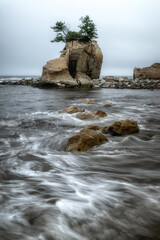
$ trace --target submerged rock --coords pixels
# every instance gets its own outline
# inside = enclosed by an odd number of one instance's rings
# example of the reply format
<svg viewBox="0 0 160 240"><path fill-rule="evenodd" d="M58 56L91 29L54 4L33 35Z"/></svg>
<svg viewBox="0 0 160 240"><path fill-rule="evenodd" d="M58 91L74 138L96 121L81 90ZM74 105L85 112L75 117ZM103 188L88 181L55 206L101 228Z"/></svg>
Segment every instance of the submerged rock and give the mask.
<svg viewBox="0 0 160 240"><path fill-rule="evenodd" d="M104 134L107 134L108 132L108 126L103 127L101 128L101 132Z"/></svg>
<svg viewBox="0 0 160 240"><path fill-rule="evenodd" d="M99 101L101 100L98 99L87 99L85 100L81 103L86 104L94 104L98 102Z"/></svg>
<svg viewBox="0 0 160 240"><path fill-rule="evenodd" d="M71 114L79 112L83 112L86 110L82 109L81 109L76 106L71 106L67 107L58 111L58 113L67 113Z"/></svg>
<svg viewBox="0 0 160 240"><path fill-rule="evenodd" d="M108 115L104 112L99 110L98 111L94 111L81 113L77 114L76 117L82 120L95 120L106 116Z"/></svg>
<svg viewBox="0 0 160 240"><path fill-rule="evenodd" d="M116 105L112 103L105 103L100 106L107 107L111 107Z"/></svg>
<svg viewBox="0 0 160 240"><path fill-rule="evenodd" d="M94 147L95 146L100 145L107 141L108 141L106 137L100 133L97 132L91 129L82 129L81 131L73 135L68 141L67 148L66 146L66 151L86 151Z"/></svg>
<svg viewBox="0 0 160 240"><path fill-rule="evenodd" d="M139 132L139 128L137 122L133 121L127 119L127 120L118 121L113 123L111 126L105 128L104 127L102 132L105 133L105 132L115 136L122 135L126 135L135 133Z"/></svg>
<svg viewBox="0 0 160 240"><path fill-rule="evenodd" d="M102 129L102 127L95 125L89 125L84 128L85 129L89 129L93 130L98 131Z"/></svg>
<svg viewBox="0 0 160 240"><path fill-rule="evenodd" d="M143 79L152 79L157 80L155 79L160 79L160 63L155 63L149 67L141 68L134 68L134 73L133 71L134 78Z"/></svg>

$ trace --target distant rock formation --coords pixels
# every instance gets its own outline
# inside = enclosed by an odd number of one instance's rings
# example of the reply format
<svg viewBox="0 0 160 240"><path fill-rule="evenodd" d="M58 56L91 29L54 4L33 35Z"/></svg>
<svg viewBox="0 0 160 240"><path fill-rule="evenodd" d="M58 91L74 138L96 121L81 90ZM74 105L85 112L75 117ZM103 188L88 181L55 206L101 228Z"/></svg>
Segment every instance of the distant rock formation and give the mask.
<svg viewBox="0 0 160 240"><path fill-rule="evenodd" d="M66 45L61 54L59 58L49 61L43 68L42 77L40 78L44 81L46 81L53 82L58 85L60 83L66 83L74 87L75 86L90 87L92 86L91 79L94 79L99 78L102 64L103 56L101 50L98 45L96 41L82 42L75 40L77 41L71 41L66 43Z"/></svg>
<svg viewBox="0 0 160 240"><path fill-rule="evenodd" d="M149 67L141 68L134 68L134 72L133 74L135 80L135 78L142 79L151 79L155 80L160 79L160 63L155 63Z"/></svg>

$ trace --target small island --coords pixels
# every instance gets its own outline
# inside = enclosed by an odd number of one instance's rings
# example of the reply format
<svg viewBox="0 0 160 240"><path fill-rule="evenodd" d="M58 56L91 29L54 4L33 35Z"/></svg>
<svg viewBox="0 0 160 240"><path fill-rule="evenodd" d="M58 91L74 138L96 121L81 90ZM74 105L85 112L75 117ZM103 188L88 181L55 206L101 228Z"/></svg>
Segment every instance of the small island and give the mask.
<svg viewBox="0 0 160 240"><path fill-rule="evenodd" d="M140 68L134 68L133 73L133 78L124 77L120 77L110 76L100 77L101 69L103 61L103 55L101 50L96 40L95 40L98 36L96 26L87 14L86 16L80 18L81 24L77 27L79 27L79 31L71 31L64 22L60 21L55 23L56 24L50 28L56 33L55 37L51 42L55 43L64 41L65 45L61 52L60 57L49 61L43 66L42 73L41 77L37 79L22 79L18 81L4 81L0 82L1 85L21 85L37 87L44 88L90 88L105 88L128 89L160 89L160 63L153 63L150 67Z"/></svg>
<svg viewBox="0 0 160 240"><path fill-rule="evenodd" d="M0 187L1 191L0 200L1 207L0 216L0 240L160 240L160 157L160 129L159 125L160 119L160 75L159 46L160 34L158 30L160 17L159 13L160 1L123 1L66 1L60 2L48 0L36 1L8 1L2 0L2 6L6 6L2 13L1 66L2 72L9 75L0 75ZM84 11L90 14L80 18L76 28L75 23ZM74 28L70 27L66 22L74 23ZM131 75L124 76L119 73ZM93 22L92 17L97 25Z"/></svg>

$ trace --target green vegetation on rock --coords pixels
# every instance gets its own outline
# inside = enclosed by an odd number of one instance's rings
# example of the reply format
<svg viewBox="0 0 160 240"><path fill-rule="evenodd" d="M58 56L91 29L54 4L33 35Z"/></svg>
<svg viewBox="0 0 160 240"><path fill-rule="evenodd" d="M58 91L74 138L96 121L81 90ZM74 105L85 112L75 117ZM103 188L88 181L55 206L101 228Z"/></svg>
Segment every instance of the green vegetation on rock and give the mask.
<svg viewBox="0 0 160 240"><path fill-rule="evenodd" d="M89 41L93 39L98 38L96 26L95 25L88 15L85 16L80 18L81 24L78 26L80 30L78 32L74 31L70 31L68 27L66 26L65 22L60 21L55 24L51 29L53 29L53 31L57 33L56 37L50 42L67 42L75 40L88 42Z"/></svg>
<svg viewBox="0 0 160 240"><path fill-rule="evenodd" d="M80 30L80 33L84 36L88 37L89 39L98 38L96 26L95 25L88 15L84 16L86 17L82 17L80 18L81 22L81 25L79 26Z"/></svg>

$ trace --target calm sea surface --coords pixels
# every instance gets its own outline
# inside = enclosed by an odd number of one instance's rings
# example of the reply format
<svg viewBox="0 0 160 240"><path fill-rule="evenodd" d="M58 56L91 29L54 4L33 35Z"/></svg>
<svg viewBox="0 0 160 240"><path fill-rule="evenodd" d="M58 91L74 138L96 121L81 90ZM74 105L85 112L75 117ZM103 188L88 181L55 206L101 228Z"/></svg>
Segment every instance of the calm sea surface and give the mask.
<svg viewBox="0 0 160 240"><path fill-rule="evenodd" d="M118 90L114 89L80 90L42 89L30 87L0 85L0 240L156 240L160 239L160 116L160 91L138 90ZM120 137L107 136L109 141L86 152L70 153L65 151L68 138L88 124L97 124L101 126L111 125L116 120L130 119L138 122L140 129L139 133L132 135ZM75 118L75 114L58 114L58 110L73 105L90 110L103 110L109 115L102 120L90 121L83 121ZM88 105L83 104L84 99L100 99L96 104ZM106 109L103 104L110 102L116 105Z"/></svg>

